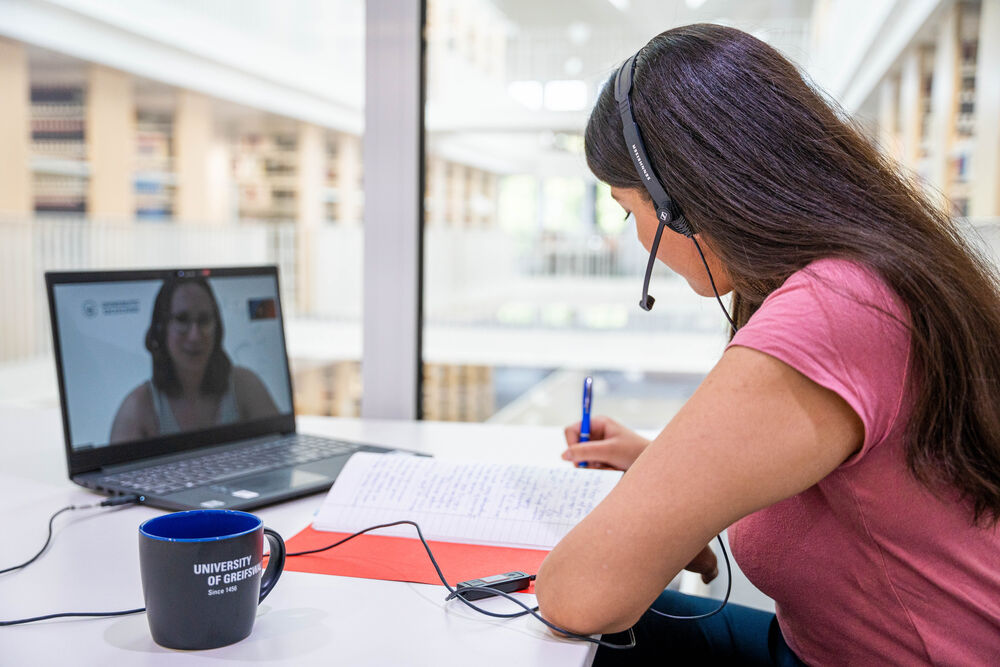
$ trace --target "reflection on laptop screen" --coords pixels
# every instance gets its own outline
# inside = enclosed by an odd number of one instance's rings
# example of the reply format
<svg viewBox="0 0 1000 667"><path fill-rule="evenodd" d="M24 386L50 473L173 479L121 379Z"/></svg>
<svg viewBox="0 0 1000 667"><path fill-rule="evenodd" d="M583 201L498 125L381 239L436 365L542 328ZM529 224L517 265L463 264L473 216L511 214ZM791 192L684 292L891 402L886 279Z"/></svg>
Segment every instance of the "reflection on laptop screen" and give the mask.
<svg viewBox="0 0 1000 667"><path fill-rule="evenodd" d="M293 409L275 277L250 275L56 284L53 291L61 357L61 368L72 449L77 450L135 441L289 414Z"/></svg>

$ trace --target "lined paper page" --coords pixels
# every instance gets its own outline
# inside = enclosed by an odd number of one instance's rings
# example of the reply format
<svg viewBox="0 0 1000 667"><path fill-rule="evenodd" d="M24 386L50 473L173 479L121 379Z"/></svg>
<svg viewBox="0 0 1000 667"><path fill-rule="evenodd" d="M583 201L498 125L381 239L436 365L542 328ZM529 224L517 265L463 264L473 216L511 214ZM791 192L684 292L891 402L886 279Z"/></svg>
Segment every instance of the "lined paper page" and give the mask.
<svg viewBox="0 0 1000 667"><path fill-rule="evenodd" d="M423 457L359 452L353 455L341 472L315 518L313 527L318 530L352 533L373 525L404 519L416 521L428 540L545 549L550 549L577 523L607 495L621 477L621 472L570 468L548 468L510 464L451 462ZM405 525L378 530L377 534L416 537L413 527Z"/></svg>

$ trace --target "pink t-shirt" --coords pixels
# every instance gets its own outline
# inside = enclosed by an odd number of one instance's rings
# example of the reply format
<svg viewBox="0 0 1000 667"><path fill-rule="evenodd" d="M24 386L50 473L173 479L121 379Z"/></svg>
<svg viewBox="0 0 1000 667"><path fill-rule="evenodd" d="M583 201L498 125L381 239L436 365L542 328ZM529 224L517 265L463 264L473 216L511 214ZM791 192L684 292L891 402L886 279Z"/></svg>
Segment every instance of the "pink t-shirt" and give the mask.
<svg viewBox="0 0 1000 667"><path fill-rule="evenodd" d="M730 343L755 349L777 358L843 398L861 418L865 430L864 447L820 482L801 493L741 519L728 530L734 556L752 583L775 600L778 619L789 646L806 662L814 664L922 664L975 665L1000 664L1000 530L972 527L970 509L948 488L940 500L912 477L905 466L903 437L910 410L905 396L909 335L899 320L908 321L908 310L882 280L861 265L843 260L819 260L790 276L762 305Z"/></svg>

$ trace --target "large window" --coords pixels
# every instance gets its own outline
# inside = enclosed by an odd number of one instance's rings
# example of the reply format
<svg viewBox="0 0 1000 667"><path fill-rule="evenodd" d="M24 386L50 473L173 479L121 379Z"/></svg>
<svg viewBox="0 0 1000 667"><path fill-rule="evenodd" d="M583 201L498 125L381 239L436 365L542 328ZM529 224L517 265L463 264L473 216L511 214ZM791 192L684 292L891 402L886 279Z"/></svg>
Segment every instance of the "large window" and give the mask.
<svg viewBox="0 0 1000 667"><path fill-rule="evenodd" d="M658 306L648 314L638 307L647 255L605 185L596 182L585 166L582 132L597 92L619 64L661 29L694 21L728 19L798 55L804 50L809 3L786 3L783 15L772 15L765 3L642 3L614 2L567 5L507 0L428 0L427 71L423 411L427 419L558 425L579 419L582 380L587 374L595 377L594 408L637 428L661 428L719 357L725 342L725 321L714 301L695 296L684 282L660 264L654 272L652 289Z"/></svg>
<svg viewBox="0 0 1000 667"><path fill-rule="evenodd" d="M423 415L432 419L561 424L577 419L581 379L596 376L595 408L635 427L661 427L718 357L725 339L724 322L713 301L696 297L661 265L653 275L654 312L637 308L646 255L604 185L594 182L583 159L582 132L596 93L619 63L662 29L702 21L731 24L768 41L794 60L912 174L946 197L997 248L1000 162L996 122L999 79L981 74L998 70L999 14L992 3L840 3L833 0L783 0L779 2L603 0L569 4L523 0L427 0L427 78L423 311ZM363 297L363 149L366 0L40 0L0 4L0 295L0 402L53 405L57 399L42 278L44 270L275 263L280 268L298 410L308 414L357 415L360 407ZM387 85L414 84L414 73L392 70ZM371 12L377 26L395 25L391 12ZM383 358L376 346L365 350L368 360Z"/></svg>

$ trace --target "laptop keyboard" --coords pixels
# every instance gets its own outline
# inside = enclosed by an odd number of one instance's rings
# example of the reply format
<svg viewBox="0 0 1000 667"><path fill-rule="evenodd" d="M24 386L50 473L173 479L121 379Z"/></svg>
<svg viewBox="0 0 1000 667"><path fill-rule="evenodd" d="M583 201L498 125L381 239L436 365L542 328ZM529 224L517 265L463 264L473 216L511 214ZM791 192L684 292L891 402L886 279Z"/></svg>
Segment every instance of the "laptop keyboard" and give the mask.
<svg viewBox="0 0 1000 667"><path fill-rule="evenodd" d="M280 439L253 444L240 448L140 469L115 473L102 477L100 481L106 484L113 484L133 492L162 495L230 478L302 464L358 450L356 445L319 437L295 434Z"/></svg>

